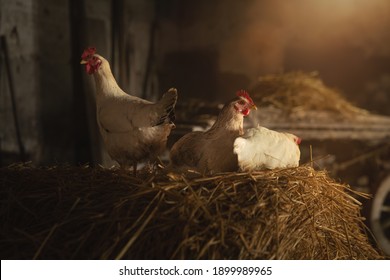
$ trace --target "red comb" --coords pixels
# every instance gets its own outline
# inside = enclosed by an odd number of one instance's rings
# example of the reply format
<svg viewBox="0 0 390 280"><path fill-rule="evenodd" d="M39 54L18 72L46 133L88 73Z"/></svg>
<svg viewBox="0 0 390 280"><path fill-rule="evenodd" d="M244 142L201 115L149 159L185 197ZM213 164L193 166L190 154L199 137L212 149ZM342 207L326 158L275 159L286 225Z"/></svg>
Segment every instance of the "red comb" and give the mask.
<svg viewBox="0 0 390 280"><path fill-rule="evenodd" d="M84 60L88 60L89 57L93 56L96 52L96 48L94 47L89 47L85 49L81 57Z"/></svg>
<svg viewBox="0 0 390 280"><path fill-rule="evenodd" d="M251 97L250 97L248 92L244 90L241 90L237 91L236 95L240 97L245 97L243 98L247 99L250 104L254 105L254 103Z"/></svg>

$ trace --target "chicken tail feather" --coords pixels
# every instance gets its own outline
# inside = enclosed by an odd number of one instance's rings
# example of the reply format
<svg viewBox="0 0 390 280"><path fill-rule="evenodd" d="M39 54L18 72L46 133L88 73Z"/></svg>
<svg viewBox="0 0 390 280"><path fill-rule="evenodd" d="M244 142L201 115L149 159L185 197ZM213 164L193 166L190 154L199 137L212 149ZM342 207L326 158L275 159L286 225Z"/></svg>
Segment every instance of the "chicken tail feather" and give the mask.
<svg viewBox="0 0 390 280"><path fill-rule="evenodd" d="M171 123L175 120L175 114L174 110L177 100L178 94L177 96L177 91L175 88L171 88L165 93L159 102L164 111L161 116L159 120L156 124L156 125L160 125L166 122L167 120L170 124Z"/></svg>

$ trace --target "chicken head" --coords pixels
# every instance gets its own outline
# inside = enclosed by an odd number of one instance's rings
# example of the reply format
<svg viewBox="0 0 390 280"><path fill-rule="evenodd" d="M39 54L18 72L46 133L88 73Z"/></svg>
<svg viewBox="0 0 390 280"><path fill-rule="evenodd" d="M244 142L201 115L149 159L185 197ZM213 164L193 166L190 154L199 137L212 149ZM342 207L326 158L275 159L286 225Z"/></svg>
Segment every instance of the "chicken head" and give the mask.
<svg viewBox="0 0 390 280"><path fill-rule="evenodd" d="M257 108L254 103L252 99L249 95L245 90L241 90L236 93L236 94L239 98L239 100L234 104L234 108L239 112L245 116L248 116L250 112L251 109L253 109L257 110Z"/></svg>
<svg viewBox="0 0 390 280"><path fill-rule="evenodd" d="M85 68L87 73L90 74L90 75L95 73L99 68L102 63L98 56L95 56L96 50L96 48L94 47L89 47L85 49L81 57L82 59L80 63L81 64L85 64Z"/></svg>

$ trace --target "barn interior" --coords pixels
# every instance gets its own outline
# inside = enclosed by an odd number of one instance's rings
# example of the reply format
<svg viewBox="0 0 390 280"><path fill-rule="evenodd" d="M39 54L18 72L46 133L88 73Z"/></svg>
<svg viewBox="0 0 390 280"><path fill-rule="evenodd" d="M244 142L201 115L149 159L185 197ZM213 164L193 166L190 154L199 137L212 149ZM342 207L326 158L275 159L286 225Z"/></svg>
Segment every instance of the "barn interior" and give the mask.
<svg viewBox="0 0 390 280"><path fill-rule="evenodd" d="M10 165L26 163L39 167L64 166L102 168L109 169L116 164L105 151L96 121L95 91L93 78L86 73L80 62L82 51L89 46L94 46L101 55L110 61L111 69L120 87L128 93L154 102L171 87L177 88L176 126L169 138L167 151L161 158L163 163L167 162L169 148L186 133L195 129L205 130L215 121L222 104L231 99L237 90L246 89L253 97L259 110L244 120L246 128L262 125L272 129L291 132L302 138L300 163L321 171L326 170L335 181L350 185L353 191L369 194L371 198L362 199L360 208L371 244L385 255L390 255L390 4L387 0L312 1L308 0L288 1L251 0L245 1L223 0L206 1L152 0L2 0L0 12L0 166L3 172L2 189L7 185L6 174Z"/></svg>

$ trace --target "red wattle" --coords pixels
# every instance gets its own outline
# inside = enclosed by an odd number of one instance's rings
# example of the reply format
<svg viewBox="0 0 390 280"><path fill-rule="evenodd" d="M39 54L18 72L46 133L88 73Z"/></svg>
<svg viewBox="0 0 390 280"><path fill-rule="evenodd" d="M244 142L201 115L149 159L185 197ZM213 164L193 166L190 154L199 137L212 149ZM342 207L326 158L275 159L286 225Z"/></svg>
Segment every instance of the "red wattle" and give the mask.
<svg viewBox="0 0 390 280"><path fill-rule="evenodd" d="M93 70L92 72L92 68L90 64L88 63L85 65L86 71L88 74L92 74Z"/></svg>
<svg viewBox="0 0 390 280"><path fill-rule="evenodd" d="M249 115L250 111L251 110L247 108L241 111L241 113L245 116Z"/></svg>

